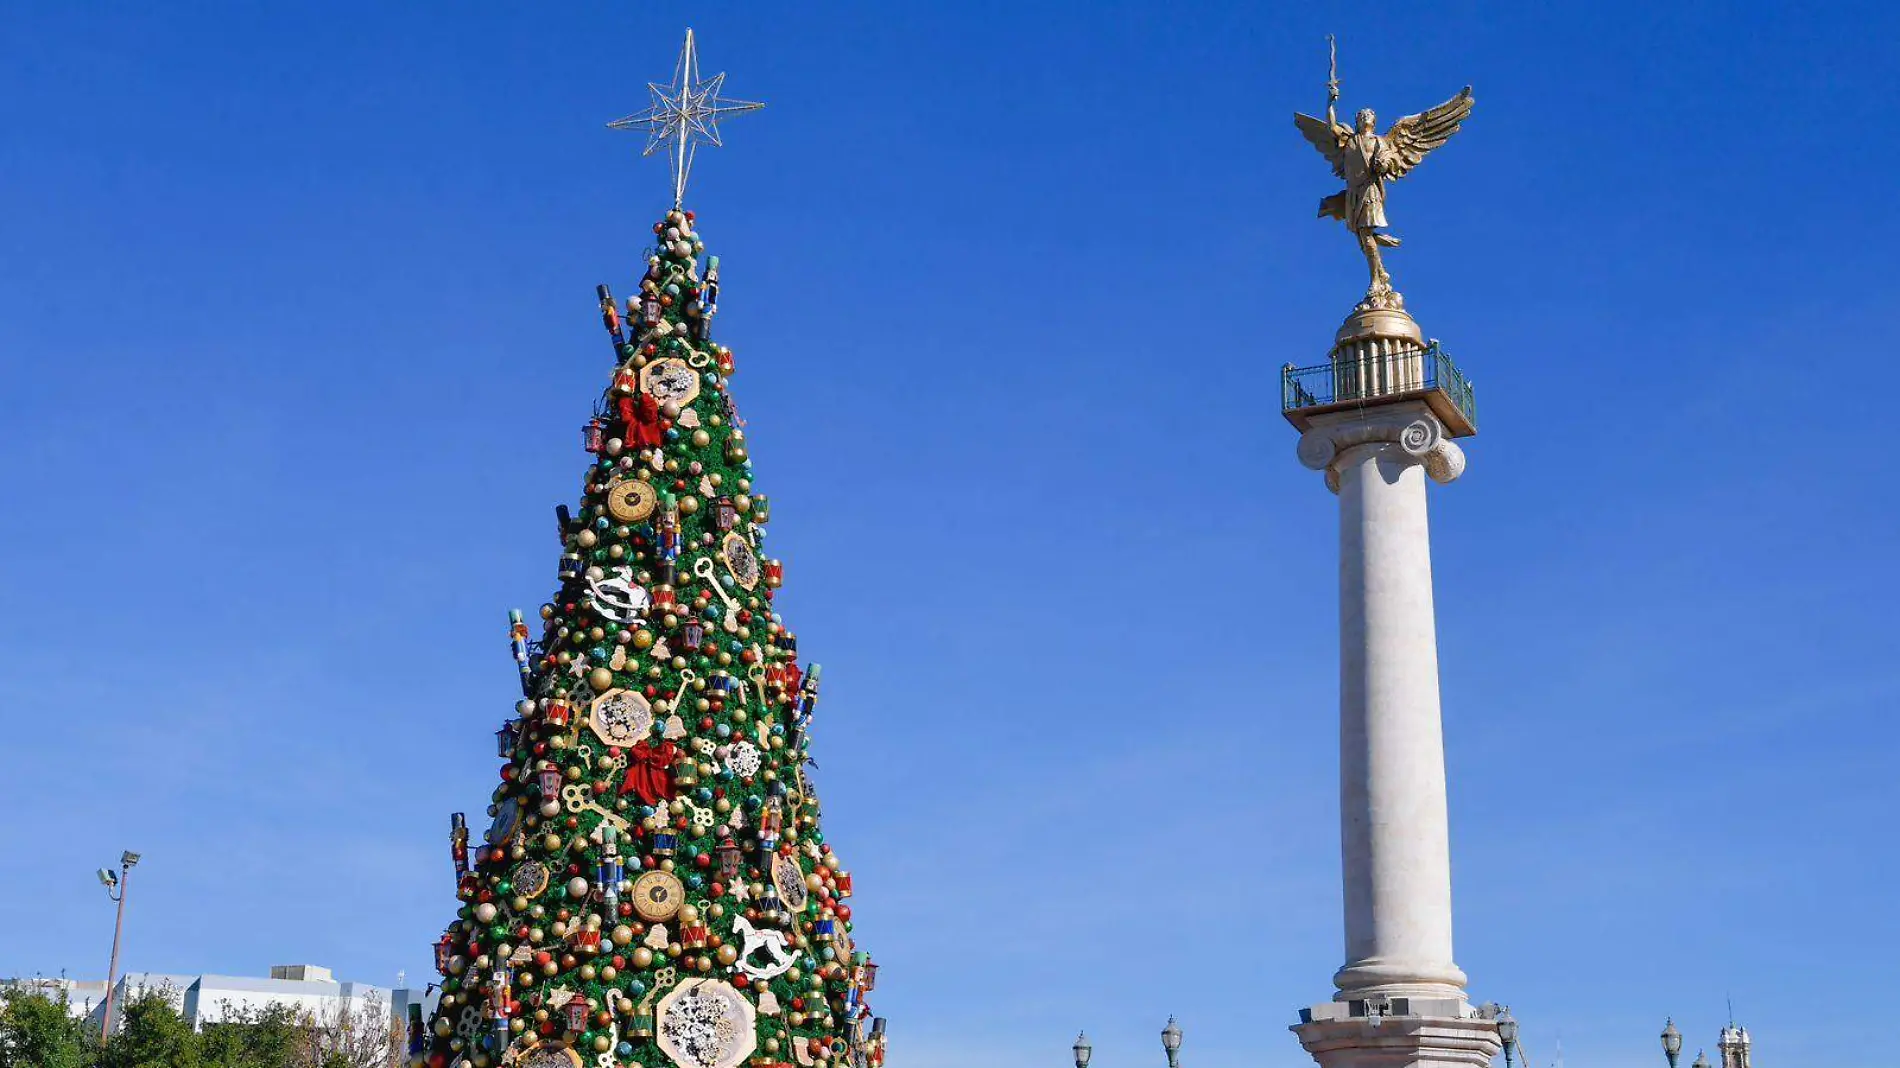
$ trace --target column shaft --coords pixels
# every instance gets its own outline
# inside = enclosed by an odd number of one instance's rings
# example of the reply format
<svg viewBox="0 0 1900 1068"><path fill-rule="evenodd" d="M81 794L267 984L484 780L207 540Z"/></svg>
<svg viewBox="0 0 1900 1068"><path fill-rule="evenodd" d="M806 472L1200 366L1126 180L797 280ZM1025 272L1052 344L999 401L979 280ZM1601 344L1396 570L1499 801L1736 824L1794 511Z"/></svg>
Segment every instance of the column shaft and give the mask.
<svg viewBox="0 0 1900 1068"><path fill-rule="evenodd" d="M1383 996L1460 997L1466 978L1453 962L1447 808L1426 497L1426 473L1419 460L1391 441L1351 445L1338 456L1340 518L1341 758L1341 823L1347 962L1334 977L1339 1000Z"/></svg>

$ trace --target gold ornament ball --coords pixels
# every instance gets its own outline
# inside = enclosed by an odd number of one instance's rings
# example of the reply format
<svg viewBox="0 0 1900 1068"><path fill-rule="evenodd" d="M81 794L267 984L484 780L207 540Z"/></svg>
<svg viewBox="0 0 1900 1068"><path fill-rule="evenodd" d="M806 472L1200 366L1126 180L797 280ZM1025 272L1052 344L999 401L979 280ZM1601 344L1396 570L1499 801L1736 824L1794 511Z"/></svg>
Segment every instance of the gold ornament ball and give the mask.
<svg viewBox="0 0 1900 1068"><path fill-rule="evenodd" d="M613 1040L607 1035L598 1035L593 1039L592 1046L597 1053L605 1053L613 1048Z"/></svg>
<svg viewBox="0 0 1900 1068"><path fill-rule="evenodd" d="M601 966L599 970L599 974L602 981L610 983L614 981L618 976L618 969L610 964Z"/></svg>
<svg viewBox="0 0 1900 1068"><path fill-rule="evenodd" d="M598 544L599 540L598 535L591 529L584 529L577 537L577 541L580 546L584 548L593 548Z"/></svg>
<svg viewBox="0 0 1900 1068"><path fill-rule="evenodd" d="M597 692L604 692L613 686L613 674L608 668L596 667L589 672L588 677L589 685Z"/></svg>
<svg viewBox="0 0 1900 1068"><path fill-rule="evenodd" d="M704 448L710 444L711 436L704 428L694 430L691 436L691 441L694 447L699 448Z"/></svg>
<svg viewBox="0 0 1900 1068"><path fill-rule="evenodd" d="M752 499L747 495L742 493L733 497L733 503L736 511L742 514L749 513L752 506Z"/></svg>
<svg viewBox="0 0 1900 1068"><path fill-rule="evenodd" d="M689 924L699 919L699 911L697 907L691 904L683 904L678 911L678 917L681 923L685 923Z"/></svg>
<svg viewBox="0 0 1900 1068"><path fill-rule="evenodd" d="M738 958L738 951L732 945L722 945L717 951L717 960L722 965L732 965Z"/></svg>
<svg viewBox="0 0 1900 1068"><path fill-rule="evenodd" d="M622 946L628 945L632 942L633 934L630 926L623 924L615 927L611 933L611 940L615 945Z"/></svg>
<svg viewBox="0 0 1900 1068"><path fill-rule="evenodd" d="M649 947L641 946L633 951L631 958L633 965L637 968L644 969L651 966L654 958L653 952Z"/></svg>
<svg viewBox="0 0 1900 1068"><path fill-rule="evenodd" d="M651 648L654 643L655 639L652 631L642 628L634 633L632 643L636 649L643 650Z"/></svg>
<svg viewBox="0 0 1900 1068"><path fill-rule="evenodd" d="M682 495L678 501L678 509L682 514L689 515L696 513L699 509L700 503L696 497L689 495Z"/></svg>

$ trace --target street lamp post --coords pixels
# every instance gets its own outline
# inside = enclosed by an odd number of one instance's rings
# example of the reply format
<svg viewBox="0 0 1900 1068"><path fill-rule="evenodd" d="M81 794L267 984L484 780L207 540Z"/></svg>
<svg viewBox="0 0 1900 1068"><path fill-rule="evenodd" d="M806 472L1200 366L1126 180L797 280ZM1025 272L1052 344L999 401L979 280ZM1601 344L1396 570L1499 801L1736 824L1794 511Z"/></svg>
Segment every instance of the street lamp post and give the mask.
<svg viewBox="0 0 1900 1068"><path fill-rule="evenodd" d="M139 853L124 851L118 873L105 868L98 869L98 878L117 905L117 912L105 999L101 1038L102 1043L109 1041L115 1008L116 984L126 899L130 870L142 859Z"/></svg>
<svg viewBox="0 0 1900 1068"><path fill-rule="evenodd" d="M1171 1015L1165 1028L1161 1033L1162 1044L1166 1053L1169 1068L1178 1068L1178 1054L1182 1041L1182 1032L1176 1023L1175 1018Z"/></svg>
<svg viewBox="0 0 1900 1068"><path fill-rule="evenodd" d="M1511 1068L1514 1050L1518 1036L1518 1023L1510 1014L1508 1006L1504 1006L1496 1019L1499 1039L1502 1045L1507 1068Z"/></svg>
<svg viewBox="0 0 1900 1068"><path fill-rule="evenodd" d="M1088 1041L1085 1033L1079 1033L1075 1043L1072 1048L1075 1068L1087 1068L1092 1057L1092 1047Z"/></svg>
<svg viewBox="0 0 1900 1068"><path fill-rule="evenodd" d="M1673 1018L1668 1018L1660 1039L1670 1068L1677 1068L1679 1058L1682 1047L1682 1037L1679 1031L1673 1026Z"/></svg>

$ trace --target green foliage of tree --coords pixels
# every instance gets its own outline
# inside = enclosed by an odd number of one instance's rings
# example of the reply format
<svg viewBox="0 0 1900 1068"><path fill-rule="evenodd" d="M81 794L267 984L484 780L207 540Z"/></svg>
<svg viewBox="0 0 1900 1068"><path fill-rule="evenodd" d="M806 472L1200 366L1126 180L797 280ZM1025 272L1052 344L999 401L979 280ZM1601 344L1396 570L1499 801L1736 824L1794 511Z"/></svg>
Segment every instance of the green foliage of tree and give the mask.
<svg viewBox="0 0 1900 1068"><path fill-rule="evenodd" d="M205 1068L201 1053L199 1036L180 1015L175 994L165 991L143 991L128 1000L121 1010L122 1027L98 1053L95 1068Z"/></svg>
<svg viewBox="0 0 1900 1068"><path fill-rule="evenodd" d="M10 989L0 993L0 1068L93 1068L93 1040L84 1023L72 1017L64 993L56 999L36 990Z"/></svg>
<svg viewBox="0 0 1900 1068"><path fill-rule="evenodd" d="M246 1007L230 1011L222 1022L206 1025L199 1037L204 1068L285 1068L299 1063L298 1058L307 1041L303 1018L288 1005L274 1004L261 1009Z"/></svg>
<svg viewBox="0 0 1900 1068"><path fill-rule="evenodd" d="M0 990L0 1068L385 1068L397 1062L397 1047L380 1008L366 1005L318 1016L282 1004L229 1009L221 1022L206 1024L200 1034L180 1014L179 995L168 990L143 991L115 1010L115 1022L123 1025L102 1047L95 1027L73 1017L63 992L55 997L42 990L22 987Z"/></svg>

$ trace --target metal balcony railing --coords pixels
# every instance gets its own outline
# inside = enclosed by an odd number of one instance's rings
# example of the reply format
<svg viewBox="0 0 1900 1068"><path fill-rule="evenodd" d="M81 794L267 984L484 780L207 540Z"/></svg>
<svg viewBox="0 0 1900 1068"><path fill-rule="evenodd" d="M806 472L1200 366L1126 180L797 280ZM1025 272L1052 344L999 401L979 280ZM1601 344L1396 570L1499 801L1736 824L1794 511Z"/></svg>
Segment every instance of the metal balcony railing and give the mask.
<svg viewBox="0 0 1900 1068"><path fill-rule="evenodd" d="M1283 412L1295 425L1304 429L1308 415L1405 399L1422 399L1428 403L1456 437L1475 433L1477 425L1474 389L1436 341L1422 351L1379 357L1370 360L1348 358L1312 367L1284 367L1282 374Z"/></svg>

